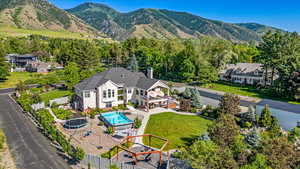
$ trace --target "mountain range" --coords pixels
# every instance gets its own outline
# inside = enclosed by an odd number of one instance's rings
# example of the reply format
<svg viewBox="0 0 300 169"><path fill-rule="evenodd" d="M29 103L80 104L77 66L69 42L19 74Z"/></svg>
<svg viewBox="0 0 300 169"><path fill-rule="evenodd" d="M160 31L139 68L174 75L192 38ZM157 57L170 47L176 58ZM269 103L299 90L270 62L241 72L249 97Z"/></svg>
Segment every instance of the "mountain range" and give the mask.
<svg viewBox="0 0 300 169"><path fill-rule="evenodd" d="M86 23L77 17L69 13L64 10L58 8L45 0L0 0L0 26L10 26L25 29L41 30L64 31L74 32L91 35L98 36L105 36L101 32Z"/></svg>
<svg viewBox="0 0 300 169"><path fill-rule="evenodd" d="M267 30L275 31L280 29L275 28L255 23L238 23L236 24L208 19L185 12L180 12L163 9L155 9L145 8L126 13L120 12L104 4L92 3L85 3L70 9L62 10L45 0L0 0L0 25L11 26L26 29L44 29L58 31L64 30L65 31L76 32L104 37L106 36L119 41L132 37L165 38L163 39L184 38L198 38L206 35L237 42L261 41L261 37Z"/></svg>

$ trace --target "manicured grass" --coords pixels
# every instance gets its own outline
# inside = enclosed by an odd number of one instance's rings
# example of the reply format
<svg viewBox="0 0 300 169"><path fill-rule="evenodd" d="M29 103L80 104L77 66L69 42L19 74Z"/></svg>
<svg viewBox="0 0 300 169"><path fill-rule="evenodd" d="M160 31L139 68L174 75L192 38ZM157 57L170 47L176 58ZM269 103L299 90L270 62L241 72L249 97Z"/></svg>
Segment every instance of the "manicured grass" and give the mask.
<svg viewBox="0 0 300 169"><path fill-rule="evenodd" d="M46 93L41 94L41 97L44 102L48 103L49 101L50 100L66 96L68 96L72 95L72 91L67 90L63 90L55 89L57 90L53 90Z"/></svg>
<svg viewBox="0 0 300 169"><path fill-rule="evenodd" d="M203 87L208 88L213 90L220 91L224 92L231 93L244 96L259 98L262 98L263 96L257 89L251 86L244 86L233 84L231 85L218 83L214 83L209 86L210 87L206 86L200 86ZM266 95L265 97L267 97Z"/></svg>
<svg viewBox="0 0 300 169"><path fill-rule="evenodd" d="M190 141L198 137L206 132L208 125L212 123L211 121L198 116L181 115L170 112L167 112L158 114L151 115L145 130L145 134L151 134L166 138L169 140L169 145L164 150L175 149L190 143ZM158 148L162 146L163 142L157 139L152 138L150 146ZM148 137L143 139L144 144L149 145Z"/></svg>
<svg viewBox="0 0 300 169"><path fill-rule="evenodd" d="M293 101L289 101L288 99L277 97L279 96L272 96L272 93L269 92L265 89L259 90L252 86L245 86L237 84L216 83L214 83L209 86L202 86L200 87L208 88L213 90L220 91L228 93L231 93L239 95L251 97L256 98L269 99L281 101L286 102L293 104L300 104L299 102Z"/></svg>
<svg viewBox="0 0 300 169"><path fill-rule="evenodd" d="M6 78L8 79L3 82L0 82L0 88L11 88L16 86L19 82L20 81L24 81L35 77L32 76L37 73L21 72L12 72L9 74L11 75Z"/></svg>

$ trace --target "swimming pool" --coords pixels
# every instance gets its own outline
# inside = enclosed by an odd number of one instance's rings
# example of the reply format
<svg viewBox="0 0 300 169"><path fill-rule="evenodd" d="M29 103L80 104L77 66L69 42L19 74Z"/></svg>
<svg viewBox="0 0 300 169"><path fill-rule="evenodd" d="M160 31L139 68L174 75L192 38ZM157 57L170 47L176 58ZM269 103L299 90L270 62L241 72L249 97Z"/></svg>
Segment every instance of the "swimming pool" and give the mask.
<svg viewBox="0 0 300 169"><path fill-rule="evenodd" d="M132 125L133 123L133 121L129 119L123 114L119 112L109 112L107 113L102 113L101 116L100 116L105 123L110 126L117 126Z"/></svg>

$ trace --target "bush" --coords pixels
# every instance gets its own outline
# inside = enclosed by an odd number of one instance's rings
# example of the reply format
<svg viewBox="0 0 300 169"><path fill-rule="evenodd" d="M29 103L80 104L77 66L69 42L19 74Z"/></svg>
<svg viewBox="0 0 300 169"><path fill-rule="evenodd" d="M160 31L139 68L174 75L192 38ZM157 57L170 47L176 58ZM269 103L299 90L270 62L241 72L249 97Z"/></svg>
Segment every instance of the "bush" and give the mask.
<svg viewBox="0 0 300 169"><path fill-rule="evenodd" d="M0 129L0 151L2 151L4 147L4 144L6 140L3 130Z"/></svg>
<svg viewBox="0 0 300 169"><path fill-rule="evenodd" d="M126 106L124 104L120 104L119 106L118 104L118 110L127 110Z"/></svg>
<svg viewBox="0 0 300 169"><path fill-rule="evenodd" d="M103 126L104 124L104 122L103 121L99 121L98 124L98 126Z"/></svg>
<svg viewBox="0 0 300 169"><path fill-rule="evenodd" d="M136 129L140 128L142 124L142 120L138 119L140 118L135 118L134 123L134 128Z"/></svg>
<svg viewBox="0 0 300 169"><path fill-rule="evenodd" d="M114 133L113 128L110 126L109 126L106 131L106 133L110 135Z"/></svg>
<svg viewBox="0 0 300 169"><path fill-rule="evenodd" d="M115 164L111 165L109 169L118 169L120 168L116 165Z"/></svg>
<svg viewBox="0 0 300 169"><path fill-rule="evenodd" d="M214 108L210 105L207 105L205 109L203 110L201 115L203 115L203 116L216 119L218 117L218 113L216 112L218 112L216 108Z"/></svg>
<svg viewBox="0 0 300 169"><path fill-rule="evenodd" d="M191 113L197 113L197 108L192 108L191 111Z"/></svg>

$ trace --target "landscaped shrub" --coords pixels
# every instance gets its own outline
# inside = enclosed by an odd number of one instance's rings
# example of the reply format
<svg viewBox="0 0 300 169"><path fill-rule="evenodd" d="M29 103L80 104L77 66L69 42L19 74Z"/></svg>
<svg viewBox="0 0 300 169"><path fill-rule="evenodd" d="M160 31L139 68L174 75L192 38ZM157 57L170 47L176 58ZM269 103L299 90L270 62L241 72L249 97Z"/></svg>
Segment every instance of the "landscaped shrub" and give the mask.
<svg viewBox="0 0 300 169"><path fill-rule="evenodd" d="M58 119L62 119L64 120L69 119L72 114L72 113L70 110L66 110L58 108L52 108L52 110L55 115Z"/></svg>
<svg viewBox="0 0 300 169"><path fill-rule="evenodd" d="M140 128L142 124L142 120L138 119L140 118L135 118L134 123L134 128L136 129Z"/></svg>
<svg viewBox="0 0 300 169"><path fill-rule="evenodd" d="M191 113L197 113L197 108L192 108L191 111Z"/></svg>
<svg viewBox="0 0 300 169"><path fill-rule="evenodd" d="M118 109L121 110L127 110L126 106L124 104L120 104L119 106L118 104Z"/></svg>
<svg viewBox="0 0 300 169"><path fill-rule="evenodd" d="M104 124L104 122L103 121L99 121L98 124L98 126L103 126Z"/></svg>
<svg viewBox="0 0 300 169"><path fill-rule="evenodd" d="M135 108L137 107L137 104L134 103L130 101L126 104Z"/></svg>
<svg viewBox="0 0 300 169"><path fill-rule="evenodd" d="M202 114L200 115L207 117L216 119L218 117L218 113L216 112L218 112L216 108L213 108L213 106L209 105L208 104L204 110L202 110Z"/></svg>
<svg viewBox="0 0 300 169"><path fill-rule="evenodd" d="M106 133L110 135L113 134L113 128L111 126L107 128Z"/></svg>
<svg viewBox="0 0 300 169"><path fill-rule="evenodd" d="M55 125L53 125L54 118L53 117L47 109L43 109L36 112L35 115L36 118L42 126L44 130L45 134L49 135L52 139L53 140L60 144L64 152L65 152L71 157L77 161L79 161L83 159L85 152L80 148L74 148L71 144L69 140L65 137L65 135L58 130Z"/></svg>
<svg viewBox="0 0 300 169"><path fill-rule="evenodd" d="M4 144L6 140L5 135L2 129L0 129L0 151L2 151L4 147Z"/></svg>
<svg viewBox="0 0 300 169"><path fill-rule="evenodd" d="M115 164L111 165L109 169L118 169L120 168L116 165Z"/></svg>

